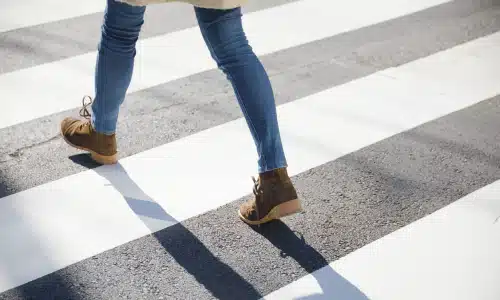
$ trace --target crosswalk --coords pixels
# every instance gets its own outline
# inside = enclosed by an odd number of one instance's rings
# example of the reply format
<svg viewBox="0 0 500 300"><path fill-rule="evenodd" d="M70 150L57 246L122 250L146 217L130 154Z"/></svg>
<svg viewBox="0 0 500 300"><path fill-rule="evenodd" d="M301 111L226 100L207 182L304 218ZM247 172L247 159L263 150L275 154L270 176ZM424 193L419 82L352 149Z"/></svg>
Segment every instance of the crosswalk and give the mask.
<svg viewBox="0 0 500 300"><path fill-rule="evenodd" d="M500 2L493 0L381 0L274 0L263 3L250 1L243 20L251 44L267 68L276 94L281 133L291 174L304 204L305 212L259 228L250 228L237 219L236 208L251 195L251 175L255 174L257 158L252 140L229 85L212 60L202 40L190 6L178 3L149 6L144 32L137 46L136 70L118 123L119 164L111 166L96 166L86 155L67 147L58 135L59 120L78 111L81 97L92 92L97 40L104 1L91 0L76 6L61 0L8 2L0 12L0 96L2 103L0 130L0 299L461 299L495 300L500 298L500 201Z"/></svg>

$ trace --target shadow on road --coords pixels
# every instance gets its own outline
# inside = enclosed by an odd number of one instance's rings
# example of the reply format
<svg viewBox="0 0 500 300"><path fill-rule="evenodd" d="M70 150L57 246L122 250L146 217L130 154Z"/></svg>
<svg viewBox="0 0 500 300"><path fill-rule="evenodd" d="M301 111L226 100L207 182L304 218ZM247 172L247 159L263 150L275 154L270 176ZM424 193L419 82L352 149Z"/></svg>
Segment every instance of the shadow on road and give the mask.
<svg viewBox="0 0 500 300"><path fill-rule="evenodd" d="M75 162L90 168L110 182L117 191L121 193L124 199L130 207L151 231L156 239L173 258L217 299L227 300L242 299L258 299L263 296L249 283L229 266L221 261L210 252L197 237L171 216L157 203L140 188L128 175L126 171L119 163L115 165L95 168L96 164L86 155L78 155L70 158Z"/></svg>
<svg viewBox="0 0 500 300"><path fill-rule="evenodd" d="M69 157L76 163L93 170L108 181L122 196L131 209L151 231L152 235L167 252L190 274L218 300L249 299L255 300L264 297L253 286L230 267L212 254L196 236L171 216L130 178L125 169L119 164L100 167L85 154ZM302 236L295 233L281 221L276 221L259 227L249 226L264 237L280 250L283 258L289 256L299 263L307 272L312 274L323 292L296 298L303 300L334 299L364 300L368 299L362 292L328 266L328 263L323 256L305 242ZM73 281L69 272L58 271L33 281L0 295L0 299L31 299L41 297L45 299L68 299L79 300L84 292Z"/></svg>
<svg viewBox="0 0 500 300"><path fill-rule="evenodd" d="M101 168L86 155L79 155L72 157L73 161L94 170L98 174L107 179L116 190L120 192L131 208L150 230L156 233L152 234L170 255L217 299L259 299L263 297L253 286L228 266L215 257L203 244L197 237L171 216L133 181L119 163L115 165ZM307 244L302 236L298 237L287 225L280 221L276 221L260 226L249 226L255 231L267 239L280 250L283 258L290 256L300 264L308 273L312 273L322 290L321 294L310 295L296 299L308 300L331 299L367 300L368 298L357 288L327 265L328 261L312 247Z"/></svg>
<svg viewBox="0 0 500 300"><path fill-rule="evenodd" d="M307 244L302 235L291 230L286 224L279 220L263 225L250 227L255 231L260 234L272 243L277 248L281 251L280 255L284 258L289 257L293 258L301 267L314 277L323 292L319 294L314 294L302 297L294 297L293 300L318 300L322 299L357 300L368 300L369 298L361 291L351 283L331 268L325 258L311 246Z"/></svg>

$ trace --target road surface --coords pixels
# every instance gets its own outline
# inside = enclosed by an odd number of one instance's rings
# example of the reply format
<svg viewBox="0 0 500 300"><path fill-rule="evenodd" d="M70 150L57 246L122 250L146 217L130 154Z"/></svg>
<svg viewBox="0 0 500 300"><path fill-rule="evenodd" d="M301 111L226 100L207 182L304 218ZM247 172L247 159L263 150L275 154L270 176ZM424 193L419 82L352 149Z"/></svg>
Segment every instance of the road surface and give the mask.
<svg viewBox="0 0 500 300"><path fill-rule="evenodd" d="M378 299L499 300L500 291L500 93L500 1L384 0L286 0L252 1L245 9L244 23L250 41L270 75L275 93L286 154L305 212L253 229L237 219L237 207L251 196L252 178L256 171L256 152L230 85L212 61L197 29L192 7L181 3L149 6L138 49L136 73L120 115L118 129L119 165L102 167L91 162L86 154L68 147L57 133L60 120L69 115L77 116L83 95L92 95L94 63L105 1L92 0L74 4L61 0L5 3L0 13L0 299Z"/></svg>

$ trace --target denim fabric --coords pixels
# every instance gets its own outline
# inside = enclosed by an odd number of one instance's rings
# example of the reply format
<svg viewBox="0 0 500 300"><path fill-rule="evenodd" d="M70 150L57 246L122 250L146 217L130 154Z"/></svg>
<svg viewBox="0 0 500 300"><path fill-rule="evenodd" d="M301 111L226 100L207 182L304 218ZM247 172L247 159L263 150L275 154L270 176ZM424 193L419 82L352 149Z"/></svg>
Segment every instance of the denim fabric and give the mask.
<svg viewBox="0 0 500 300"><path fill-rule="evenodd" d="M282 167L286 167L287 163L283 149L278 125L274 95L268 76L260 61L249 45L245 34L242 25L240 8L225 10L194 7L195 12L202 35L212 57L231 83L237 99L255 143L258 155L258 169L260 173ZM136 52L135 46L139 36L144 20L145 6L132 6L112 0L108 0L104 18L96 65L95 84L95 97L92 107L92 122L96 131L108 134L115 133L120 106L123 102L132 77Z"/></svg>

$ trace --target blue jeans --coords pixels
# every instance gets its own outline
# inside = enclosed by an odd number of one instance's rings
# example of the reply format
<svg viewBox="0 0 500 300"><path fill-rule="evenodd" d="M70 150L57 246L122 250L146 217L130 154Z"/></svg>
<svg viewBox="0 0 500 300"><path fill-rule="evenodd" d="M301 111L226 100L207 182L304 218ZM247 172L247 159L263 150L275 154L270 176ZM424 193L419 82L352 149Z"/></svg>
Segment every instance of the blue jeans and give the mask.
<svg viewBox="0 0 500 300"><path fill-rule="evenodd" d="M227 10L207 9L195 7L195 12L202 35L212 57L231 83L237 99L255 143L258 155L258 169L260 173L287 166L287 162L284 153L278 125L274 95L268 76L260 61L248 43L242 25L240 8ZM132 77L136 52L136 45L144 19L145 7L136 7L108 0L103 22L101 39L98 50L98 58L96 63L95 86L95 97L92 107L92 122L96 131L107 134L111 134L115 132L120 107L123 102Z"/></svg>

